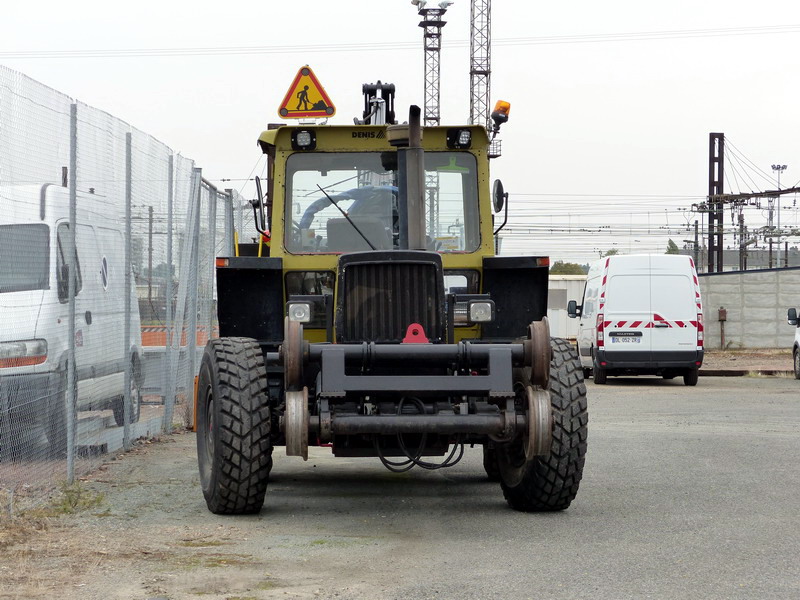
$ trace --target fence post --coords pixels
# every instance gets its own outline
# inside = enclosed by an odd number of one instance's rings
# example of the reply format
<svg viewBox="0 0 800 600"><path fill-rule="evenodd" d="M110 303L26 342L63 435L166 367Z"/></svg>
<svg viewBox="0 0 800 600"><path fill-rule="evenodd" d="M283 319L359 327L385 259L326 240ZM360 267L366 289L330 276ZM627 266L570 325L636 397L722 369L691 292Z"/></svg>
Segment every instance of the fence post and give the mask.
<svg viewBox="0 0 800 600"><path fill-rule="evenodd" d="M234 193L232 189L225 189L226 200L225 209L225 233L227 244L227 256L231 257L235 256L236 249L235 248L234 221L233 203Z"/></svg>
<svg viewBox="0 0 800 600"><path fill-rule="evenodd" d="M68 295L69 299L68 332L69 337L67 367L67 383L64 396L67 431L67 484L74 484L75 468L77 417L76 379L75 346L76 324L75 301L76 283L75 274L76 270L75 259L77 188L77 103L72 103L70 113L70 149L69 182L69 230L66 241L66 263L68 267Z"/></svg>
<svg viewBox="0 0 800 600"><path fill-rule="evenodd" d="M189 313L189 330L187 338L187 352L189 364L187 387L189 398L193 400L194 379L197 374L197 359L196 352L197 344L196 340L197 336L198 314L199 270L200 238L201 208L202 188L200 184L202 170L196 168L195 170L199 176L197 188L197 204L195 208L194 222L192 224L192 252L190 264L190 277L193 277L193 285L186 291L190 293L188 299ZM187 414L190 423L194 423L194 403L189 401Z"/></svg>
<svg viewBox="0 0 800 600"><path fill-rule="evenodd" d="M174 155L170 154L168 158L167 222L166 274L165 306L166 334L164 352L164 403L165 407L163 429L167 433L171 433L174 407L174 399L175 395L174 384L175 379L172 367L171 338L173 330L173 217L174 171Z"/></svg>
<svg viewBox="0 0 800 600"><path fill-rule="evenodd" d="M180 353L187 307L190 281L192 274L193 254L196 240L193 234L194 230L194 224L199 218L200 190L201 170L193 167L185 224L183 230L184 236L179 264L180 274L178 285L178 298L176 304L176 313L174 319L174 330L170 336L171 344L170 348L171 364L177 366L180 361ZM184 382L187 401L187 415L185 422L189 424L193 386L194 373L190 369ZM175 396L178 390L170 390L171 395ZM189 335L187 330L187 345Z"/></svg>
<svg viewBox="0 0 800 600"><path fill-rule="evenodd" d="M123 438L123 447L126 451L131 449L131 404L132 362L128 355L131 344L131 314L132 308L131 304L132 282L131 272L132 260L132 134L129 130L126 134L126 152L125 165L126 173L125 196L125 288L124 317L125 321L124 330L124 357L125 363L123 413L124 417Z"/></svg>
<svg viewBox="0 0 800 600"><path fill-rule="evenodd" d="M215 277L216 238L217 205L220 195L216 188L211 187L209 191L209 238L208 242L209 252L207 267L208 269L208 296L206 301L207 311L207 332L206 339L210 340L212 336L214 317Z"/></svg>

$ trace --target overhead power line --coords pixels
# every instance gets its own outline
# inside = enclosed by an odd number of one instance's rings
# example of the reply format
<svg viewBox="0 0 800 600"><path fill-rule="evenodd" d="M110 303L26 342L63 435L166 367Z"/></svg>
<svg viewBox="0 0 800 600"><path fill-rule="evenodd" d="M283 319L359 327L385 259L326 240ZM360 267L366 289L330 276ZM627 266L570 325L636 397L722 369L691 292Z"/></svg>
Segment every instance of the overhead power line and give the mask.
<svg viewBox="0 0 800 600"><path fill-rule="evenodd" d="M650 41L693 38L784 34L800 32L800 25L769 26L635 32L506 38L494 38L493 46L522 46ZM298 45L293 45L153 48L62 50L36 50L0 52L0 59L62 59L197 56L214 56L260 54L286 54L299 52ZM303 45L302 53L417 50L418 42L393 42L343 43ZM448 41L448 47L469 47L469 39Z"/></svg>

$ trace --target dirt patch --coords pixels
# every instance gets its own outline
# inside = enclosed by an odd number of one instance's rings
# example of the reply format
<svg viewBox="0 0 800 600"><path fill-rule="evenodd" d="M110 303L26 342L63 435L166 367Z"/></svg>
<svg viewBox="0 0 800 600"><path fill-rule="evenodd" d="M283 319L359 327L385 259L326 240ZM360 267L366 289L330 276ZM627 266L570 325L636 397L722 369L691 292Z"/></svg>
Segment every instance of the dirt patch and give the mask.
<svg viewBox="0 0 800 600"><path fill-rule="evenodd" d="M750 372L767 371L780 371L791 372L793 368L791 349L778 348L778 349L726 350L710 350L705 353L702 370L742 370Z"/></svg>

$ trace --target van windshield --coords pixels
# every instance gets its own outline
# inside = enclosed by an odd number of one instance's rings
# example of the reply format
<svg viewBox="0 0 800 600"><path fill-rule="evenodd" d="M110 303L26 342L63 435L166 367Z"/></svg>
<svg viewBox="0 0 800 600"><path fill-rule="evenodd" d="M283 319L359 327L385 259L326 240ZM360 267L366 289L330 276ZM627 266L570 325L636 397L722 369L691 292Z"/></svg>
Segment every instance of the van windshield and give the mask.
<svg viewBox="0 0 800 600"><path fill-rule="evenodd" d="M14 224L10 225L0 225L0 293L45 289L49 287L49 229L47 225L39 224Z"/></svg>
<svg viewBox="0 0 800 600"><path fill-rule="evenodd" d="M399 245L397 152L381 152L325 153L321 152L297 153L290 156L287 163L286 208L285 218L286 228L285 243L287 251L294 253L346 252L371 249L397 249ZM425 214L428 249L443 252L474 252L480 245L479 225L477 164L474 156L466 152L425 152Z"/></svg>

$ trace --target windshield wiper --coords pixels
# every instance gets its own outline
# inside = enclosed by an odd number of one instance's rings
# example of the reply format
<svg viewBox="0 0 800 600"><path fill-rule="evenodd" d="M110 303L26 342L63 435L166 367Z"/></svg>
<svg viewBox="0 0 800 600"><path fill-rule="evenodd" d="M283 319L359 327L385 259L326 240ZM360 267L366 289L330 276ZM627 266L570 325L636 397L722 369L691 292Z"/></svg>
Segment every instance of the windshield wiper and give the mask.
<svg viewBox="0 0 800 600"><path fill-rule="evenodd" d="M368 244L372 250L376 250L376 248L372 243L366 236L358 227L352 220L348 215L326 191L318 184L316 185L319 189L328 199L341 213L364 240Z"/></svg>

